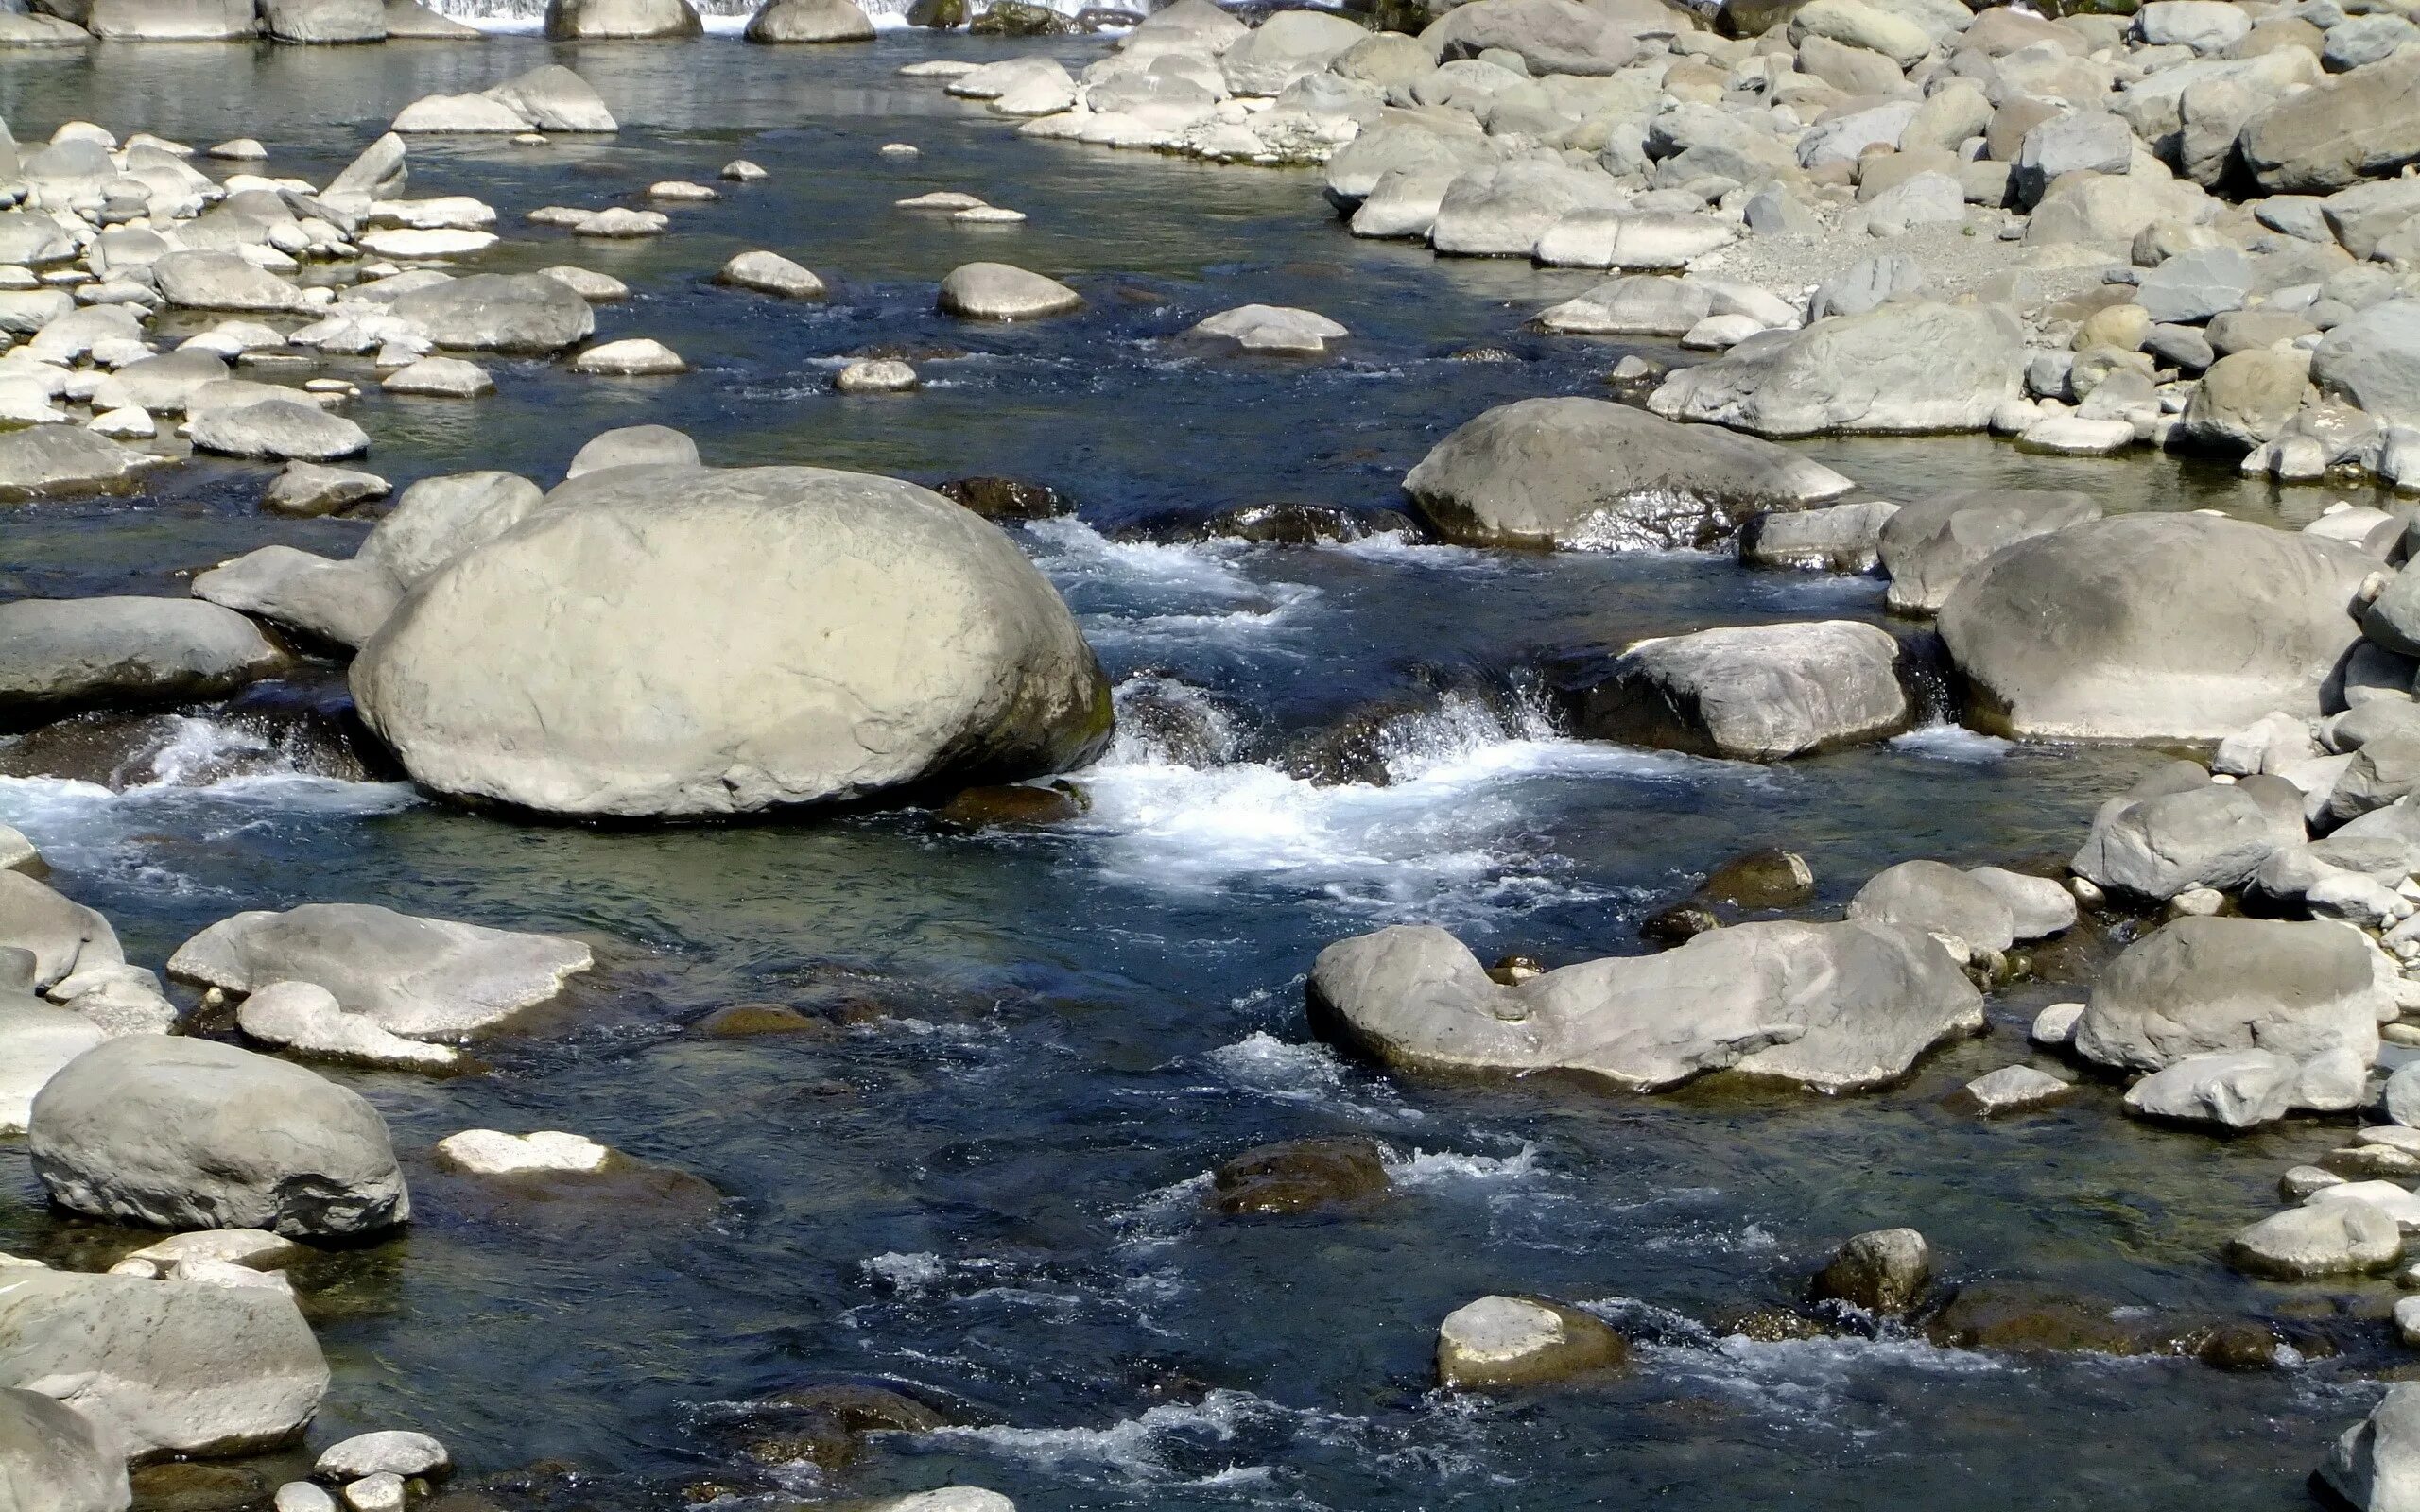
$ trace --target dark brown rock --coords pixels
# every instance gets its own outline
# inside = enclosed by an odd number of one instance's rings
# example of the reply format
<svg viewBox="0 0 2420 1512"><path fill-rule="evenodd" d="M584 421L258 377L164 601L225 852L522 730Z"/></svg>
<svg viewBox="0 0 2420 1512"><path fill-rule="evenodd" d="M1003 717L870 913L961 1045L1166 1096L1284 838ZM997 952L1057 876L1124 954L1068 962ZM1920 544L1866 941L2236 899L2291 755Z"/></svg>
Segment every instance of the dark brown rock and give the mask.
<svg viewBox="0 0 2420 1512"><path fill-rule="evenodd" d="M1352 1203L1386 1191L1391 1185L1380 1146L1368 1139L1347 1136L1282 1142L1251 1149L1222 1164L1215 1174L1213 1203L1219 1211L1232 1215L1292 1215Z"/></svg>
<svg viewBox="0 0 2420 1512"><path fill-rule="evenodd" d="M1921 1296L1930 1278L1930 1255L1923 1235L1915 1229L1903 1228L1859 1233L1847 1242L1813 1281L1811 1295L1816 1299L1841 1302L1880 1316L1901 1315L1908 1312Z"/></svg>
<svg viewBox="0 0 2420 1512"><path fill-rule="evenodd" d="M948 480L937 486L938 492L988 520L1035 520L1073 514L1074 503L1053 488L1032 482L998 476L977 476Z"/></svg>
<svg viewBox="0 0 2420 1512"><path fill-rule="evenodd" d="M935 821L947 828L971 831L1005 827L1039 827L1067 822L1080 816L1090 807L1079 789L1064 782L1039 786L1018 784L965 788L934 812Z"/></svg>
<svg viewBox="0 0 2420 1512"><path fill-rule="evenodd" d="M239 1467L189 1463L167 1463L136 1468L130 1474L133 1512L242 1512L267 1504L270 1489L258 1473Z"/></svg>
<svg viewBox="0 0 2420 1512"><path fill-rule="evenodd" d="M773 1035L803 1035L828 1038L835 1032L831 1021L820 1015L805 1013L783 1004L764 1002L733 1005L714 1011L697 1023L697 1032L712 1038L744 1038Z"/></svg>
<svg viewBox="0 0 2420 1512"><path fill-rule="evenodd" d="M1815 879L1806 860L1796 853L1770 847L1737 856L1717 867L1699 889L1696 897L1708 902L1725 903L1747 909L1782 909L1799 906L1813 899Z"/></svg>

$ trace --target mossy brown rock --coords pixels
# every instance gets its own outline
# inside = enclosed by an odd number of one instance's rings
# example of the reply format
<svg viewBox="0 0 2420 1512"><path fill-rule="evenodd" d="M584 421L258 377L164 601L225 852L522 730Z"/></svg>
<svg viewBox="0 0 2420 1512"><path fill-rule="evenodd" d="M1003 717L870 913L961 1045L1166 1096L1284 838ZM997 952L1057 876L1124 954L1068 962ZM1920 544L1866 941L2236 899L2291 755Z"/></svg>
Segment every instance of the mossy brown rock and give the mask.
<svg viewBox="0 0 2420 1512"><path fill-rule="evenodd" d="M1491 1295L1458 1309L1441 1326L1436 1353L1438 1379L1447 1387L1468 1390L1512 1389L1558 1382L1598 1371L1621 1368L1630 1360L1628 1342L1599 1318L1566 1305L1532 1298Z"/></svg>
<svg viewBox="0 0 2420 1512"><path fill-rule="evenodd" d="M1391 1185L1380 1147L1373 1141L1356 1137L1331 1137L1282 1142L1251 1149L1222 1164L1215 1174L1213 1203L1219 1211L1232 1215L1297 1214L1353 1203L1387 1191Z"/></svg>

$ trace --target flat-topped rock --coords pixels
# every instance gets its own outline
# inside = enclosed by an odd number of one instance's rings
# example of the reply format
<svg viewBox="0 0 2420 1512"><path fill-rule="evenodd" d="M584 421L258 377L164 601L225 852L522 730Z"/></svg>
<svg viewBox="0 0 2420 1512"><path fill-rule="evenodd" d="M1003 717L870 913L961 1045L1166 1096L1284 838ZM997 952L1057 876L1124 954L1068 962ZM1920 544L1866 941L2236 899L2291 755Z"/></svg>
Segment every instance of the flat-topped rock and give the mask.
<svg viewBox="0 0 2420 1512"><path fill-rule="evenodd" d="M170 974L241 994L278 981L310 982L330 991L346 1011L362 1014L389 1032L413 1039L443 1039L485 1028L557 994L569 977L592 967L592 952L577 940L410 916L374 905L320 902L280 913L258 911L235 915L193 936L169 960Z"/></svg>
<svg viewBox="0 0 2420 1512"><path fill-rule="evenodd" d="M0 605L0 710L23 711L182 700L223 694L283 669L288 659L239 613L190 599L100 596L72 600L21 599Z"/></svg>

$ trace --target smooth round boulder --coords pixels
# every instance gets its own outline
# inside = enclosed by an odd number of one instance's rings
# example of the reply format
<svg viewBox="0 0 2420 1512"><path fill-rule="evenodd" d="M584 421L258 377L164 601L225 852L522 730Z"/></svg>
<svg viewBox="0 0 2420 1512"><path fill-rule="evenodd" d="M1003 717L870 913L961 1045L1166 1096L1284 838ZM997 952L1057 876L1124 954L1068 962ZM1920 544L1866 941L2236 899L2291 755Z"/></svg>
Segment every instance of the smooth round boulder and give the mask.
<svg viewBox="0 0 2420 1512"><path fill-rule="evenodd" d="M126 1512L131 1495L124 1459L104 1444L95 1422L43 1393L0 1388L0 1506L14 1512Z"/></svg>
<svg viewBox="0 0 2420 1512"><path fill-rule="evenodd" d="M1563 680L1562 692L1572 709L1574 732L1592 738L1735 759L1773 761L1880 738L1907 728L1910 708L1898 678L1899 643L1875 626L1845 621L1719 627L1635 643L1601 670L1591 668Z"/></svg>
<svg viewBox="0 0 2420 1512"><path fill-rule="evenodd" d="M591 375L620 376L667 376L688 372L688 363L670 348L653 338L627 338L599 344L582 351L571 363L571 371Z"/></svg>
<svg viewBox="0 0 2420 1512"><path fill-rule="evenodd" d="M1701 546L1729 535L1742 520L1761 510L1792 507L1835 497L1855 487L1849 478L1779 447L1715 426L1680 425L1626 405L1584 398L1529 399L1488 410L1453 432L1406 475L1403 488L1423 518L1445 539L1465 544L1578 549Z"/></svg>
<svg viewBox="0 0 2420 1512"><path fill-rule="evenodd" d="M0 991L0 1136L24 1132L34 1098L52 1076L78 1057L102 1042L104 1036L98 1025L82 1014L11 991Z"/></svg>
<svg viewBox="0 0 2420 1512"><path fill-rule="evenodd" d="M325 462L361 455L370 449L369 435L356 423L302 400L271 399L243 405L214 408L199 414L188 424L188 434L196 450L240 457Z"/></svg>
<svg viewBox="0 0 2420 1512"><path fill-rule="evenodd" d="M742 32L746 41L760 43L821 43L870 41L876 35L873 22L854 0L767 0Z"/></svg>
<svg viewBox="0 0 2420 1512"><path fill-rule="evenodd" d="M2371 949L2359 932L2332 922L2186 916L2128 946L2101 975L2076 1027L2073 1043L2083 1056L2105 1065L2154 1072L2193 1055L2260 1048L2299 1063L2325 1053L2348 1049L2365 1064L2377 1058L2379 994L2370 965Z"/></svg>
<svg viewBox="0 0 2420 1512"><path fill-rule="evenodd" d="M966 318L1009 321L1060 314L1081 307L1084 300L1073 289L1054 280L1009 265L994 263L971 263L954 269L942 283L939 302L941 311Z"/></svg>
<svg viewBox="0 0 2420 1512"><path fill-rule="evenodd" d="M408 1219L409 1200L381 1114L359 1095L296 1065L210 1040L140 1034L109 1041L68 1063L36 1096L29 1120L28 1145L34 1170L56 1204L89 1216L169 1228L264 1228L294 1238L336 1238L384 1230Z"/></svg>
<svg viewBox="0 0 2420 1512"><path fill-rule="evenodd" d="M560 487L542 509L495 541L456 558L422 584L353 663L350 681L363 717L418 781L438 792L553 814L651 817L725 814L856 799L914 783L1011 782L1067 769L1093 758L1112 732L1107 681L1060 596L1000 531L937 495L896 480L804 467L731 470L626 468L592 473ZM630 597L645 584L645 611Z"/></svg>
<svg viewBox="0 0 2420 1512"><path fill-rule="evenodd" d="M1851 900L1847 910L1849 918L1872 922L1895 924L1958 939L1975 951L2007 951L2015 939L2015 916L2006 901L1992 885L1954 867L1934 860L1913 860L1893 866L1872 877Z"/></svg>
<svg viewBox="0 0 2420 1512"><path fill-rule="evenodd" d="M694 439L675 428L656 424L615 428L599 434L582 445L566 468L565 482L606 468L632 466L698 467L701 461Z"/></svg>
<svg viewBox="0 0 2420 1512"><path fill-rule="evenodd" d="M22 598L0 606L0 713L16 713L89 704L172 701L224 694L283 669L287 660L249 620L230 610L196 600L107 595L74 599Z"/></svg>
<svg viewBox="0 0 2420 1512"><path fill-rule="evenodd" d="M2136 514L2070 526L2012 545L1963 574L1940 611L1939 628L1952 659L1970 682L1969 721L1989 732L2023 737L2098 739L2222 739L2273 711L2316 717L2329 681L2362 637L2352 610L2376 559L2349 544L2212 515Z"/></svg>
<svg viewBox="0 0 2420 1512"><path fill-rule="evenodd" d="M1917 1228L1900 1228L1864 1232L1847 1241L1812 1282L1811 1294L1816 1299L1838 1301L1876 1315L1894 1316L1906 1314L1918 1299L1931 1277L1930 1252L1925 1237Z"/></svg>
<svg viewBox="0 0 2420 1512"><path fill-rule="evenodd" d="M812 271L791 260L769 250L757 249L735 254L717 273L716 283L789 299L817 299L826 295L825 284Z"/></svg>
<svg viewBox="0 0 2420 1512"><path fill-rule="evenodd" d="M1895 611L1927 613L1937 611L1960 578L1974 566L2014 541L2101 518L2101 506L2088 495L2072 491L1980 489L1960 490L1900 507L1882 526L1877 541L1878 560L1890 578L1887 602Z"/></svg>

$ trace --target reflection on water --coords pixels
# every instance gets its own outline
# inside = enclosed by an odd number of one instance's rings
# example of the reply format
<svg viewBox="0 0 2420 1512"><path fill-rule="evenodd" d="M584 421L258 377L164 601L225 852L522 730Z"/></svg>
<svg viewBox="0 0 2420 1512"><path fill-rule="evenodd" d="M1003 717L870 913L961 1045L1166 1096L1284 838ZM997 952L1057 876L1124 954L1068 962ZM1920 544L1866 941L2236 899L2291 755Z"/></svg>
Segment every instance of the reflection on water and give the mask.
<svg viewBox="0 0 2420 1512"><path fill-rule="evenodd" d="M1624 345L1529 335L1522 322L1580 278L1346 239L1306 176L1017 142L1005 126L891 74L917 57L1001 58L1028 46L890 33L856 49L684 43L96 48L88 59L0 58L0 105L22 139L75 115L201 141L257 134L283 169L323 178L419 94L480 88L547 59L578 66L628 125L611 143L413 145L413 193L477 193L516 231L492 267L582 262L633 284L599 333L666 339L699 368L675 383L609 384L507 358L494 399L468 404L368 396L355 407L389 479L504 466L549 482L594 430L646 420L690 429L711 462L812 462L938 479L1007 473L1060 487L1080 514L1017 532L1070 600L1118 682L1125 732L1061 831L944 835L913 813L652 833L496 825L387 786L279 768L206 711L188 711L168 762L119 785L0 778L0 809L148 963L233 910L342 899L597 938L605 970L559 1005L478 1048L493 1073L456 1081L340 1073L385 1109L428 1195L410 1233L346 1263L316 1316L337 1369L323 1433L407 1425L441 1434L474 1474L561 1458L583 1469L577 1505L619 1512L707 1482L766 1500L978 1481L1037 1508L1672 1506L1930 1509L1945 1503L2280 1508L2363 1394L2385 1342L2381 1297L2243 1282L2214 1263L2224 1235L2272 1205L2274 1174L2336 1143L2339 1131L2295 1125L2222 1144L2126 1124L2104 1089L2041 1116L1985 1126L1938 1106L1961 1080L2025 1056L2022 1023L2066 986L2026 987L1995 1005L1995 1029L1877 1096L1826 1100L1712 1084L1649 1101L1553 1083L1471 1084L1384 1076L1309 1040L1299 998L1310 958L1336 936L1407 918L1448 921L1484 956L1522 950L1559 963L1637 947L1635 925L1731 852L1774 843L1805 851L1833 909L1876 868L1917 854L1971 862L2069 851L2092 809L2152 754L2007 745L1941 729L1773 770L1568 741L1521 694L1549 653L1719 623L1882 613L1876 583L1741 571L1713 554L1531 557L1380 541L1299 550L1141 542L1129 527L1279 500L1392 509L1402 472L1454 423L1517 396L1594 392ZM1777 1300L1845 1233L1907 1221L1926 1228L1950 1278L2035 1281L2101 1305L2196 1316L2289 1315L2351 1352L2245 1377L2170 1360L1976 1358L1897 1338L1753 1346L1706 1326L1730 1310ZM262 517L264 469L214 461L172 470L143 498L10 513L0 593L182 593L184 570L273 541L345 555L363 524ZM1887 497L1982 483L2086 488L2117 509L2209 507L2290 524L2332 498L2161 460L2067 462L1964 439L1808 442L1806 450ZM1630 1376L1564 1396L1484 1404L1427 1390L1437 1319L1489 1290L1536 1291L1593 1306L1651 1339ZM431 1143L471 1125L574 1129L710 1182L716 1195L534 1214L468 1199L424 1174ZM835 1476L735 1456L727 1425L758 1398L818 1379L873 1375L954 1405L949 1431L885 1436ZM1209 1171L1255 1143L1357 1130L1389 1145L1392 1194L1350 1218L1237 1223L1203 1210ZM611 203L745 154L773 177L688 208L660 242L597 247L523 225L538 205ZM1207 313L1251 301L1318 307L1355 333L1322 366L1205 357L1167 339ZM963 327L932 310L934 281L972 258L1007 258L1073 281L1088 308L1029 328ZM0 1249L69 1257L101 1242L43 1211L19 1145L0 1145ZM797 255L834 285L829 301L793 306L712 287L713 268L753 245ZM933 387L910 399L839 399L826 386L837 355L912 344ZM984 234L893 211L894 198L971 187L1033 219ZM814 1013L826 1032L730 1040L691 1027L718 1005L771 1000ZM1478 344L1515 351L1514 363L1455 361ZM1048 44L1080 65L1099 43Z"/></svg>

